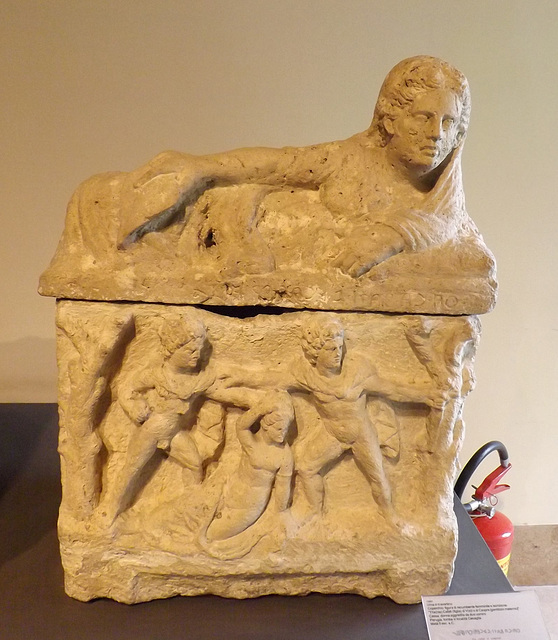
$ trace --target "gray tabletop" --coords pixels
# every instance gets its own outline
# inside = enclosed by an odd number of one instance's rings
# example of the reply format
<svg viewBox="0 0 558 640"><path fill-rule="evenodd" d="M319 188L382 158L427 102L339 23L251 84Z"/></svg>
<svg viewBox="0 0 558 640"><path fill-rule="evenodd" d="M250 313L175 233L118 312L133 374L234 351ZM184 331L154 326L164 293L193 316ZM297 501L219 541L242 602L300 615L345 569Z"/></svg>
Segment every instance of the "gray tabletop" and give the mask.
<svg viewBox="0 0 558 640"><path fill-rule="evenodd" d="M428 636L421 605L398 605L385 598L368 599L355 595L312 595L301 597L267 596L249 600L232 600L214 596L180 597L130 606L102 599L87 603L78 602L65 595L56 535L57 511L60 499L59 466L57 451L57 413L55 404L2 404L0 410L0 635L3 640L185 640L243 639L258 640L313 640L426 640ZM462 507L456 502L455 508L460 530L459 549L454 576L449 594L509 592L513 590Z"/></svg>

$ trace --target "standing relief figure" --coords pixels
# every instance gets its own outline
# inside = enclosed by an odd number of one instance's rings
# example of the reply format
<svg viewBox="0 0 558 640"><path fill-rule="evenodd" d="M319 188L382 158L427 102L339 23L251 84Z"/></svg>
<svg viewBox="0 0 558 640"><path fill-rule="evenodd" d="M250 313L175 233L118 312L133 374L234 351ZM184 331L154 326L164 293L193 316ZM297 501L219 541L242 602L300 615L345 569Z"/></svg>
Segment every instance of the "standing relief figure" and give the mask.
<svg viewBox="0 0 558 640"><path fill-rule="evenodd" d="M70 486L80 488L80 494L73 497L76 507L85 514L90 514L97 505L101 488L101 480L99 472L99 456L103 444L99 429L111 400L110 393L110 382L120 366L125 347L133 335L134 317L131 313L122 318L107 318L99 325L83 323L66 310L60 310L57 319L58 331L68 338L73 347L66 352L72 355L68 358L67 379L67 401L59 405L61 413L72 417L72 428L61 433L60 450L67 473L80 480Z"/></svg>
<svg viewBox="0 0 558 640"><path fill-rule="evenodd" d="M308 392L324 428L317 431L297 448L297 468L306 497L312 509L317 513L321 510L324 498L323 472L331 463L336 461L347 451L351 452L370 485L373 496L383 515L389 520L396 520L391 497L391 490L385 474L378 436L366 407L368 396L382 397L390 401L404 403L418 403L434 406L440 405L443 401L439 392L431 387L427 388L401 383L396 384L380 378L371 362L362 353L352 352L345 354L344 329L338 320L330 318L324 321L313 317L302 329L302 347L305 356L294 368L295 381L289 388Z"/></svg>
<svg viewBox="0 0 558 640"><path fill-rule="evenodd" d="M434 324L431 319L425 317L405 318L405 335L417 357L427 370L435 384L440 388L448 389L448 403L433 412L428 423L427 445L429 452L444 453L453 446L459 446L462 426L460 418L464 400L474 387L475 381L472 366L472 359L476 350L479 334L479 321L472 318L463 321L459 329L453 332L445 331Z"/></svg>

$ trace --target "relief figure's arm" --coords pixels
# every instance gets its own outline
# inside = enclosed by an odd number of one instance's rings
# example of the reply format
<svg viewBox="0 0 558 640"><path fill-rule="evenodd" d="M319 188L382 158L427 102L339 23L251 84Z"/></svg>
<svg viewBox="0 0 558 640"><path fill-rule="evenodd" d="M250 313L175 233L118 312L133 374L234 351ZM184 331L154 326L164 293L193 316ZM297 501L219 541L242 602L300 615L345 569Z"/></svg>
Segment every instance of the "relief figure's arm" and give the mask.
<svg viewBox="0 0 558 640"><path fill-rule="evenodd" d="M256 421L260 419L263 414L263 412L260 405L247 411L237 418L236 429L238 439L243 448L247 449L252 446L254 437L250 430Z"/></svg>
<svg viewBox="0 0 558 640"><path fill-rule="evenodd" d="M235 387L242 387L252 389L260 389L269 390L270 388L279 389L286 389L296 387L296 383L291 373L289 368L277 369L266 369L259 367L237 366L227 361L215 366L214 370L216 379L213 388L218 389L229 389Z"/></svg>
<svg viewBox="0 0 558 640"><path fill-rule="evenodd" d="M216 154L196 157L195 162L197 180L209 180L212 186L223 186L239 184L258 184L274 186L288 186L317 189L328 174L326 170L327 157L336 143L327 143L308 147L260 148L262 147L247 148Z"/></svg>
<svg viewBox="0 0 558 640"><path fill-rule="evenodd" d="M205 395L212 400L225 404L232 405L241 408L249 408L261 400L264 392L239 386L237 387L223 387L216 383L206 391Z"/></svg>
<svg viewBox="0 0 558 640"><path fill-rule="evenodd" d="M327 159L339 145L334 142L307 147L261 148L246 148L212 155L198 156L173 152L164 152L155 157L149 164L130 175L130 181L134 190L141 190L153 180L166 175L172 177L172 182L179 195L171 206L151 217L129 232L119 245L121 249L126 249L148 233L161 230L184 218L186 208L194 204L205 191L215 187L245 184L258 184L276 187L288 186L298 188L318 189L331 171L332 163Z"/></svg>
<svg viewBox="0 0 558 640"><path fill-rule="evenodd" d="M285 447L285 454L282 466L279 469L275 481L275 502L278 512L287 510L291 494L293 466L294 466L292 453L290 448L287 444Z"/></svg>
<svg viewBox="0 0 558 640"><path fill-rule="evenodd" d="M363 386L366 393L373 395L379 395L395 402L404 403L418 403L437 408L441 408L445 401L440 391L431 385L417 384L409 384L405 382L396 383L380 378L376 373L372 373L365 381Z"/></svg>
<svg viewBox="0 0 558 640"><path fill-rule="evenodd" d="M154 388L154 384L152 380L148 380L143 371L142 374L126 376L118 389L118 399L123 410L134 423L142 424L149 417L151 410L146 398L147 393Z"/></svg>

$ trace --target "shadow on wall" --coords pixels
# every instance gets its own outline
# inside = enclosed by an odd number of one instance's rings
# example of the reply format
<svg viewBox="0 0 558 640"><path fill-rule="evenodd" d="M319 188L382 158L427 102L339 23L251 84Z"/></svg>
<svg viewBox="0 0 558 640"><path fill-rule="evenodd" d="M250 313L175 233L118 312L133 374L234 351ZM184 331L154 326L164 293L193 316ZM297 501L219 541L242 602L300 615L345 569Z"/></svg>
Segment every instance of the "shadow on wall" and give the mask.
<svg viewBox="0 0 558 640"><path fill-rule="evenodd" d="M55 339L44 339L33 337L29 337L12 342L0 343L0 403L10 402L15 403L34 403L57 402L56 346Z"/></svg>

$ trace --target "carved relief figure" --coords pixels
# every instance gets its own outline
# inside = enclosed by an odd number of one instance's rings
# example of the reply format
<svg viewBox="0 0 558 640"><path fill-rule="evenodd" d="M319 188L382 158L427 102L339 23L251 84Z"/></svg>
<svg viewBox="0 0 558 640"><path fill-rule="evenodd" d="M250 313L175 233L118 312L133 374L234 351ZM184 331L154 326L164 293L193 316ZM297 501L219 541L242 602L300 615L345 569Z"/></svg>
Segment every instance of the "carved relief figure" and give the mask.
<svg viewBox="0 0 558 640"><path fill-rule="evenodd" d="M280 513L288 507L291 491L291 481L293 470L293 458L290 447L285 441L289 427L294 417L293 408L288 394L280 394L276 392L269 398L263 401L240 416L236 423L236 433L242 449L241 458L235 473L225 486L216 511L206 533L207 541L222 540L234 536L246 530L258 520L268 505L273 489L275 509Z"/></svg>
<svg viewBox="0 0 558 640"><path fill-rule="evenodd" d="M318 191L322 204L337 216L346 216L358 224L342 247L335 261L336 266L356 277L365 273L376 264L404 250L419 250L442 243L455 236L467 222L461 184L460 154L469 119L470 101L468 84L464 76L449 64L435 58L420 56L402 61L388 75L381 89L370 129L344 141L314 145L310 147L274 149L246 149L210 156L197 157L168 152L158 155L147 167L137 170L130 179L136 196L126 201L133 204L133 210L124 212L120 228L128 234L122 237L122 247L129 247L148 233L160 230L184 218L188 209L203 192L224 185L258 184ZM180 189L180 197L173 205L133 229L129 229L131 221L146 214L138 210L138 193L161 175L171 174Z"/></svg>
<svg viewBox="0 0 558 640"><path fill-rule="evenodd" d="M374 498L386 518L394 520L390 486L385 474L378 436L367 407L367 399L371 397L399 403L419 403L438 408L444 404L442 392L431 385L427 387L402 382L392 383L381 378L368 358L356 351L345 353L344 329L340 321L333 317L325 318L310 315L302 327L301 345L305 356L290 364L288 371L250 372L241 383L247 386L272 386L294 392L307 392L321 422L317 425L310 425L305 436L297 440L295 448L295 467L305 495L313 513L320 514L324 500L324 474L331 465L340 459L345 452L350 452L368 481Z"/></svg>
<svg viewBox="0 0 558 640"><path fill-rule="evenodd" d="M308 501L315 511L321 510L324 495L323 470L347 451L351 452L370 485L375 500L386 517L390 519L394 518L390 487L385 474L377 432L366 408L367 396L378 396L396 402L406 403L413 402L431 406L441 404L441 394L432 388L426 389L400 382L396 384L381 379L368 359L357 351L344 354L344 331L341 323L333 319L323 320L313 318L303 327L302 346L305 357L294 370L295 382L292 388L308 391L324 427L297 447L297 469Z"/></svg>
<svg viewBox="0 0 558 640"><path fill-rule="evenodd" d="M110 382L120 367L125 347L133 335L134 318L131 313L121 319L106 318L98 327L93 324L83 323L80 318L68 313L60 312L57 318L57 325L60 332L69 339L72 345L72 356L68 363L67 382L68 394L68 401L64 411L73 417L73 429L61 435L60 450L69 475L81 479L66 487L79 488L79 493L71 501L85 514L90 514L97 504L101 488L98 470L100 453L103 445L99 429L112 398L110 392Z"/></svg>
<svg viewBox="0 0 558 640"><path fill-rule="evenodd" d="M464 321L460 329L451 334L441 331L429 318L421 317L404 319L406 337L413 350L439 388L448 389L448 402L443 406L433 411L427 426L428 436L427 447L429 451L438 453L446 451L460 441L461 422L460 418L464 400L474 387L475 381L472 366L472 359L476 350L479 334L478 321L472 318Z"/></svg>
<svg viewBox="0 0 558 640"><path fill-rule="evenodd" d="M192 472L194 481L200 483L203 477L203 463L215 453L223 437L223 421L213 422L192 432L204 394L209 396L217 378L212 366L204 366L202 352L207 340L204 325L198 321L169 321L159 324L156 336L152 327L136 340L135 347L134 367L123 376L119 391L119 400L126 413L136 426L130 439L124 462L112 486L108 487L101 505L102 515L110 525L118 515L133 499L141 473L157 449L164 450Z"/></svg>
<svg viewBox="0 0 558 640"><path fill-rule="evenodd" d="M474 277L490 275L494 264L465 208L461 175L461 153L469 121L470 97L466 78L450 64L425 55L401 61L384 79L370 128L345 140L303 147L249 148L204 156L165 151L134 172L96 176L81 186L69 205L65 234L44 284L51 277L65 279L71 261L87 272L95 283L97 265L104 263L119 271L129 270L150 280L150 270L143 263L158 265L161 259L186 297L181 302L199 302L217 295L215 283L302 266L307 279L312 273L321 288L320 272L336 282L344 273L358 279L379 264L399 254L444 247L449 256L423 258L422 269L436 271L440 264L455 276L462 277L464 263ZM200 278L200 290L180 279L175 254L185 269L214 275ZM415 272L414 262L396 260L392 272L400 276ZM117 290L140 292L126 276L116 283ZM78 257L86 252L96 257L94 263ZM103 218L105 234L99 233L99 218ZM300 304L300 293L287 294ZM315 242L308 242L308 233L316 232Z"/></svg>

